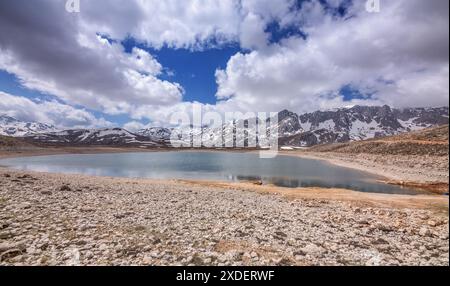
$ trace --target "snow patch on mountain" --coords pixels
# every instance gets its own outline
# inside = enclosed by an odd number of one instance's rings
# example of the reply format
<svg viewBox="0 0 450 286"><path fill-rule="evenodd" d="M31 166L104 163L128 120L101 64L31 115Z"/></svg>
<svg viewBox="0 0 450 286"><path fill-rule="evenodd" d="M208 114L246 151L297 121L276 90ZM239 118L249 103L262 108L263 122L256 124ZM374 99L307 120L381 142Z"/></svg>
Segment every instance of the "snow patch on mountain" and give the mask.
<svg viewBox="0 0 450 286"><path fill-rule="evenodd" d="M120 146L147 147L159 147L164 145L159 142L151 141L146 137L133 133L121 128L107 128L105 129L85 129L69 130L58 132L54 132L37 134L26 137L29 140L40 143L55 145L76 145L88 146L92 145L103 146L111 146L109 145Z"/></svg>
<svg viewBox="0 0 450 286"><path fill-rule="evenodd" d="M0 135L15 137L22 137L44 132L53 132L57 130L54 126L41 123L33 122L26 122L18 120L15 118L5 115L0 115Z"/></svg>
<svg viewBox="0 0 450 286"><path fill-rule="evenodd" d="M142 129L137 131L136 133L142 136L147 137L151 139L162 140L169 140L172 132L172 130L167 128L157 127L152 127L150 128Z"/></svg>
<svg viewBox="0 0 450 286"><path fill-rule="evenodd" d="M197 146L209 147L214 148L251 146L256 137L257 147L267 147L267 134L278 134L279 146L306 147L321 144L354 141L383 137L449 123L449 108L417 108L395 109L385 106L354 106L350 108L341 108L333 110L321 111L299 115L285 109L278 114L278 120L275 125L269 118L266 122L266 130L256 130L245 126L257 120L243 120L232 122L227 122L220 126L186 127L169 128L153 127L140 130L134 133L121 128L89 129L82 129L58 131L54 126L33 122L23 122L5 115L0 116L0 135L23 137L35 143L58 145L107 145L145 147L164 147L169 146L173 143L187 147L193 143Z"/></svg>
<svg viewBox="0 0 450 286"><path fill-rule="evenodd" d="M349 134L350 140L355 141L367 139L372 139L376 137L377 133L381 131L381 129L376 121L373 120L368 123L359 120L355 120L357 121L352 122L351 127Z"/></svg>
<svg viewBox="0 0 450 286"><path fill-rule="evenodd" d="M393 135L405 132L419 130L438 125L449 124L449 107L433 108L418 108L394 109L387 106L354 106L350 108L341 108L333 110L319 111L300 115L292 114L292 119L299 118L302 132L295 135L280 134L280 145L297 146L310 146L321 144L363 140Z"/></svg>

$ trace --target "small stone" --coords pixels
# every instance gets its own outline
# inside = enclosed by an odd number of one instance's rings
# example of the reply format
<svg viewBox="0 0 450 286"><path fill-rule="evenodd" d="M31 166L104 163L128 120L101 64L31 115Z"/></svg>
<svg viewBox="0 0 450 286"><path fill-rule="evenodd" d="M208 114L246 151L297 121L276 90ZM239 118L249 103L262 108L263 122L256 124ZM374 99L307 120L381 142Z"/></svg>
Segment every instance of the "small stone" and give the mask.
<svg viewBox="0 0 450 286"><path fill-rule="evenodd" d="M26 249L26 253L30 255L35 255L40 253L40 250L35 248L34 246L32 247L30 247Z"/></svg>
<svg viewBox="0 0 450 286"><path fill-rule="evenodd" d="M374 256L367 261L365 265L368 266L379 266L381 263L381 257L378 255L376 255Z"/></svg>
<svg viewBox="0 0 450 286"><path fill-rule="evenodd" d="M32 206L30 203L26 202L23 203L17 206L17 208L22 209L30 209Z"/></svg>
<svg viewBox="0 0 450 286"><path fill-rule="evenodd" d="M276 265L279 266L288 266L293 264L293 263L290 259L284 258L280 258L276 260Z"/></svg>
<svg viewBox="0 0 450 286"><path fill-rule="evenodd" d="M421 214L420 216L419 214L419 218L423 220L428 220L429 218L429 216L425 214Z"/></svg>
<svg viewBox="0 0 450 286"><path fill-rule="evenodd" d="M91 251L87 251L84 256L86 259L92 259L94 256L93 252Z"/></svg>
<svg viewBox="0 0 450 286"><path fill-rule="evenodd" d="M419 231L419 235L424 237L427 236L431 236L431 232L428 228L422 227Z"/></svg>
<svg viewBox="0 0 450 286"><path fill-rule="evenodd" d="M0 233L0 239L8 239L14 236L13 235L11 232L7 231L3 231L1 232Z"/></svg>
<svg viewBox="0 0 450 286"><path fill-rule="evenodd" d="M33 177L31 175L25 174L21 176L16 177L19 179L33 179Z"/></svg>
<svg viewBox="0 0 450 286"><path fill-rule="evenodd" d="M365 225L369 225L369 224L368 220L364 219L362 219L358 221L358 224Z"/></svg>
<svg viewBox="0 0 450 286"><path fill-rule="evenodd" d="M309 244L301 249L300 249L303 253L311 255L315 255L320 254L325 250L323 248L318 246L314 244Z"/></svg>
<svg viewBox="0 0 450 286"><path fill-rule="evenodd" d="M10 243L1 243L0 246L0 253L7 251L11 249L15 248L15 245Z"/></svg>
<svg viewBox="0 0 450 286"><path fill-rule="evenodd" d="M147 256L145 256L142 261L143 263L143 264L147 265L151 265L153 260L152 259L151 257Z"/></svg>
<svg viewBox="0 0 450 286"><path fill-rule="evenodd" d="M4 223L0 223L0 230L2 230L7 228L11 225L9 223L3 222Z"/></svg>
<svg viewBox="0 0 450 286"><path fill-rule="evenodd" d="M274 258L273 260L274 264L278 265L282 263L281 262L283 261L283 258Z"/></svg>
<svg viewBox="0 0 450 286"><path fill-rule="evenodd" d="M63 192L69 192L73 190L67 185L63 185L58 189Z"/></svg>
<svg viewBox="0 0 450 286"><path fill-rule="evenodd" d="M429 220L428 223L429 226L435 227L439 224L437 222L433 220Z"/></svg>
<svg viewBox="0 0 450 286"><path fill-rule="evenodd" d="M152 242L154 245L159 244L162 242L160 238L155 238Z"/></svg>
<svg viewBox="0 0 450 286"><path fill-rule="evenodd" d="M279 237L283 237L284 238L288 236L283 232L279 231L278 231L274 233L276 234L275 235Z"/></svg>
<svg viewBox="0 0 450 286"><path fill-rule="evenodd" d="M211 264L212 260L211 258L205 258L204 260L204 264Z"/></svg>
<svg viewBox="0 0 450 286"><path fill-rule="evenodd" d="M389 244L389 242L388 242L382 238L378 238L374 240L373 239L372 244L377 245L382 245Z"/></svg>
<svg viewBox="0 0 450 286"><path fill-rule="evenodd" d="M304 258L304 256L298 255L296 255L295 258L296 261L302 261Z"/></svg>
<svg viewBox="0 0 450 286"><path fill-rule="evenodd" d="M14 248L9 250L8 250L2 253L1 253L0 257L0 261L4 261L3 260L16 257L22 254L22 251L18 249Z"/></svg>
<svg viewBox="0 0 450 286"><path fill-rule="evenodd" d="M393 228L391 226L381 223L377 223L376 225L375 223L375 228L376 228L382 231L389 232L393 231Z"/></svg>

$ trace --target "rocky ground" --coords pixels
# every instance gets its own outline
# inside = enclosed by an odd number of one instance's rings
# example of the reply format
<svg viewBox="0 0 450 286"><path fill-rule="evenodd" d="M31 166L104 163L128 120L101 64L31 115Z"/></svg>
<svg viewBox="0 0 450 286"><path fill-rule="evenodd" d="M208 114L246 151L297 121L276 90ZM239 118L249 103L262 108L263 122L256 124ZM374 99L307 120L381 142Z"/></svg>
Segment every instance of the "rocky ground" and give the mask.
<svg viewBox="0 0 450 286"><path fill-rule="evenodd" d="M439 182L448 184L449 174L449 156L411 155L395 155L357 154L345 154L333 152L309 152L288 152L289 155L297 155L301 157L306 157L326 160L331 162L336 165L358 169L383 176L389 179L408 182L429 183L434 183ZM448 185L447 186L448 193Z"/></svg>
<svg viewBox="0 0 450 286"><path fill-rule="evenodd" d="M327 160L335 164L367 171L372 173L381 175L391 180L403 181L407 183L422 184L433 183L446 184L441 191L448 193L449 169L449 126L447 125L406 133L394 136L377 138L369 140L316 146L305 151L299 152L288 152L288 154L322 159Z"/></svg>
<svg viewBox="0 0 450 286"><path fill-rule="evenodd" d="M0 169L0 265L445 265L449 266L448 209L437 211L430 210L363 207L346 202L314 199L291 199L278 195L200 185L187 184L179 182L86 177L88 176L29 173Z"/></svg>

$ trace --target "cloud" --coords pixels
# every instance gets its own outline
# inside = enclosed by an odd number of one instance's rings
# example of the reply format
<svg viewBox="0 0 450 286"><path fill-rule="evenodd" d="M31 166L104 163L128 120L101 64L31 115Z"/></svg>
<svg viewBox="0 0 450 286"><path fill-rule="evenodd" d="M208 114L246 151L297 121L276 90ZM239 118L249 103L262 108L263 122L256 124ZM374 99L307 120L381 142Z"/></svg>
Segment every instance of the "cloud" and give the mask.
<svg viewBox="0 0 450 286"><path fill-rule="evenodd" d="M100 32L108 35L112 38L121 39L132 37L156 49L166 46L172 48L184 48L196 50L201 50L212 47L219 47L224 44L233 43L239 43L244 50L263 47L270 35L265 30L271 22L277 22L282 28L293 24L296 20L297 15L293 9L296 4L295 0L203 0L184 0L181 5L179 0L129 0L125 1L113 0L83 1L83 13L80 14L84 28L93 32Z"/></svg>
<svg viewBox="0 0 450 286"><path fill-rule="evenodd" d="M116 0L100 0L96 1L84 1L81 15L86 26L94 31L105 33L114 38L121 39L131 36L153 47L158 48L165 46L176 48L202 48L204 44L225 43L236 40L238 34L240 15L239 9L240 1L234 0L225 0L221 1L211 0L186 0L181 3L177 0L168 0L164 1L154 0L128 0L124 1Z"/></svg>
<svg viewBox="0 0 450 286"><path fill-rule="evenodd" d="M226 69L216 71L216 79L218 86L217 98L222 101L217 106L227 109L274 111L289 108L299 112L327 108L338 107L357 103L370 105L388 103L396 107L417 106L431 106L448 105L449 88L448 23L448 1L399 0L383 2L381 13L368 13L360 2L348 7L347 15L340 17L330 12L327 6L318 1L306 1L296 15L301 22L303 31L308 35L306 39L299 36L292 36L259 50L254 50L247 54L238 53L229 60ZM364 100L345 101L339 90L346 85L350 85L362 91L370 91L371 96Z"/></svg>
<svg viewBox="0 0 450 286"><path fill-rule="evenodd" d="M299 112L358 104L370 105L386 103L397 107L412 106L448 105L449 84L448 1L434 0L428 1L412 0L382 1L381 13L367 13L364 1L334 0L321 1L271 0L184 0L182 6L178 0L108 0L82 1L80 14L70 14L65 11L65 0L46 1L4 0L0 2L0 68L14 74L25 87L56 96L70 106L79 106L113 115L124 114L131 118L130 126L137 126L138 120L149 119L158 124L167 124L171 113L190 109L194 103L183 102L184 88L172 80L173 71L169 70L147 51L136 47L128 54L119 42L129 37L145 45L158 49L162 47L202 50L237 43L244 49L230 58L226 67L216 71L218 104L214 105L203 105L206 110L229 111L277 111L287 108ZM343 86L349 86L365 94L366 98L346 101L340 91ZM274 33L280 33L281 40L274 40ZM160 79L168 74L169 80Z"/></svg>
<svg viewBox="0 0 450 286"><path fill-rule="evenodd" d="M263 19L259 16L250 12L244 19L241 25L240 43L242 48L251 50L252 49L264 48L267 44L269 38L269 34L265 32L265 23Z"/></svg>
<svg viewBox="0 0 450 286"><path fill-rule="evenodd" d="M241 2L241 8L240 12L241 16L239 32L241 48L250 50L266 48L268 44L271 34L266 30L271 23L277 23L281 29L282 28L292 25L298 20L298 16L293 9L295 5L295 1L289 0L284 1L262 0L246 0Z"/></svg>
<svg viewBox="0 0 450 286"><path fill-rule="evenodd" d="M278 5L271 1L233 0L215 1L185 0L181 6L179 1L103 0L81 2L81 14L70 14L65 11L65 0L49 1L37 0L32 3L24 0L6 0L0 2L0 68L12 74L16 75L22 85L30 89L53 95L72 105L79 105L113 115L127 114L133 117L140 117L140 110L160 110L182 104L184 89L178 83L158 78L167 70L149 53L136 47L128 54L119 41L131 36L139 41L156 48L166 46L177 48L202 49L242 40L242 46L246 48L265 47L268 35L264 30L271 20L284 18L292 1L279 1Z"/></svg>
<svg viewBox="0 0 450 286"><path fill-rule="evenodd" d="M136 121L131 121L123 125L123 128L129 131L133 132L137 131L146 127L146 125L140 122Z"/></svg>
<svg viewBox="0 0 450 286"><path fill-rule="evenodd" d="M67 102L73 104L79 104L89 108L100 110L110 114L129 113L137 106L144 104L157 106L174 104L182 100L183 89L179 84L159 79L163 67L148 52L134 47L131 54L127 54L119 43L109 41L101 37L91 29L90 23L83 22L83 18L67 13L64 9L66 1L35 1L31 3L22 0L14 1L7 0L0 3L0 68L17 76L22 84L26 87L57 96ZM112 4L109 8L117 7ZM106 15L109 11L103 11Z"/></svg>
<svg viewBox="0 0 450 286"><path fill-rule="evenodd" d="M34 122L40 122L53 125L59 128L90 128L112 126L114 124L102 118L98 118L84 109L75 108L69 105L63 104L56 101L42 101L36 102L24 97L11 95L0 91L0 114L5 114L13 117L19 120Z"/></svg>

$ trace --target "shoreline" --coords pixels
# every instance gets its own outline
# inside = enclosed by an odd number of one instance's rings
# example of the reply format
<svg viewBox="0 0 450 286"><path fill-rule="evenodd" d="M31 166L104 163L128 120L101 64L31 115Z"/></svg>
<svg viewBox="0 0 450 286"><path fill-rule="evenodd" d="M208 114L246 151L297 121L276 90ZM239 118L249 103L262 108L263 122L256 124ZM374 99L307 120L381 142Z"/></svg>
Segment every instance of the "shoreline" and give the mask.
<svg viewBox="0 0 450 286"><path fill-rule="evenodd" d="M448 214L449 208L449 202L447 197L428 192L409 195L405 194L391 194L364 192L338 188L305 187L293 188L282 187L269 184L265 185L261 185L251 181L239 181L235 182L200 179L159 179L131 177L119 177L101 176L72 173L56 173L21 170L0 166L0 174L12 174L38 176L48 177L71 181L71 180L104 181L108 183L121 182L130 182L134 185L145 184L163 184L168 186L181 187L197 187L214 188L224 190L236 190L244 192L249 192L266 195L275 195L290 200L313 200L315 199L329 201L345 202L355 206L366 207L374 207L400 209L419 209L432 211L437 213Z"/></svg>
<svg viewBox="0 0 450 286"><path fill-rule="evenodd" d="M0 265L216 265L220 266L311 265L448 265L448 199L442 196L419 195L415 196L359 193L344 190L304 189L288 190L270 186L257 186L251 183L226 184L218 182L116 178L29 172L0 168Z"/></svg>
<svg viewBox="0 0 450 286"><path fill-rule="evenodd" d="M337 166L354 169L372 174L381 177L380 181L384 183L406 187L414 188L431 192L437 194L448 194L449 190L448 161L448 157L436 157L445 163L446 169L440 170L434 173L425 173L420 169L408 166L401 166L393 164L389 164L389 160L380 156L363 154L358 155L367 157L365 158L360 158L346 154L327 152L328 153L314 152L282 151L282 154L295 157L318 160L324 161ZM410 161L419 161L425 159L418 156ZM401 156L396 156L393 161ZM428 158L432 162L434 158Z"/></svg>
<svg viewBox="0 0 450 286"><path fill-rule="evenodd" d="M260 185L252 181L242 181L234 182L211 180L179 179L122 178L118 177L99 176L80 174L23 171L11 168L0 166L0 171L23 172L34 174L69 176L76 177L80 176L95 179L110 179L137 180L143 182L152 182L179 185L188 185L208 187L217 187L223 189L239 189L257 193L280 195L289 199L322 199L332 201L341 201L364 206L372 206L394 208L413 208L435 210L448 209L448 197L438 196L444 193L440 190L435 190L430 188L430 184L422 184L417 182L413 182L413 187L419 191L424 191L424 194L408 195L373 193L360 192L347 189L313 187L305 188L288 188L271 185ZM0 151L0 159L17 157L63 155L66 154L94 154L150 152L258 152L254 150L220 150L172 149L168 148L156 149L103 147L84 148L79 147L43 149L22 152L9 152L5 154ZM405 184L402 184L380 173L370 172L356 164L348 163L331 158L325 158L312 154L308 154L304 152L279 151L279 156L287 156L318 160L324 161L328 164L349 168L373 174L380 177L380 182L391 184L398 184L402 186L409 187ZM443 187L448 191L448 184Z"/></svg>
<svg viewBox="0 0 450 286"><path fill-rule="evenodd" d="M226 182L199 180L162 180L139 178L125 178L23 171L0 167L0 265L82 265L97 266L101 265L224 266L258 266L281 265L301 266L322 265L338 266L343 265L431 265L448 266L448 232L449 202L447 197L435 195L405 195L366 193L340 189L306 188L289 189L268 185L257 185L253 182ZM77 151L73 149L28 152L27 155L59 154ZM105 149L96 148L83 153L105 153ZM138 151L115 149L110 152Z"/></svg>
<svg viewBox="0 0 450 286"><path fill-rule="evenodd" d="M448 194L449 190L448 178L448 167L446 172L433 176L421 176L416 173L405 175L412 169L404 167L387 171L382 169L386 166L378 164L372 160L364 159L359 162L353 159L347 154L324 153L303 151L290 151L280 150L278 155L324 161L329 164L345 168L349 168L371 174L379 177L379 181L383 183L405 187L440 195ZM42 148L33 150L15 151L8 151L0 150L0 159L20 157L48 156L53 155L76 154L128 153L151 152L247 152L251 153L258 152L258 150L253 150L237 149L233 150L221 149L194 149L188 148L184 149L170 148L157 148L153 149L141 148L117 147L105 147L104 146L87 148L81 147L68 147Z"/></svg>

